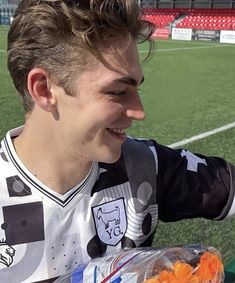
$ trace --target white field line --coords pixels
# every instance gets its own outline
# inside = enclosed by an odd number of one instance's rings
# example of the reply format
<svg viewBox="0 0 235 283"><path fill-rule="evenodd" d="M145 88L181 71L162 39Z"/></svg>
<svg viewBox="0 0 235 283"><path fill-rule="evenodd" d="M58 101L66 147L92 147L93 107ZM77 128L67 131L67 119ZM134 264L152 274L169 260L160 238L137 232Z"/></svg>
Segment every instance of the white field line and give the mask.
<svg viewBox="0 0 235 283"><path fill-rule="evenodd" d="M205 45L193 47L188 47L180 48L182 47L177 48L163 49L156 49L156 52L174 51L181 50L188 50L195 49L208 48L215 47L213 48L218 47L233 47L233 45L219 44L214 44L212 45L206 45L205 47ZM147 50L141 50L138 52L143 53L145 53L149 51ZM0 53L5 53L8 51L4 50L0 50ZM186 43L184 42L178 41L180 42L176 42L179 43ZM192 43L195 44L201 44L199 43ZM171 42L170 40L169 42Z"/></svg>
<svg viewBox="0 0 235 283"><path fill-rule="evenodd" d="M156 49L156 52L172 51L182 50L195 49L204 48L217 47L222 47L220 46L219 46L215 45L217 46L209 45L211 46L207 46L191 47L180 48L164 49ZM147 50L141 50L139 52L141 53L145 53L149 51ZM0 53L5 53L8 51L4 50L0 50Z"/></svg>
<svg viewBox="0 0 235 283"><path fill-rule="evenodd" d="M211 48L222 47L233 47L233 45L229 45L221 44L217 45L213 44L215 45L200 46L192 47L177 48L163 49L156 49L156 52L161 52L172 51L185 50L198 49L209 48L213 47ZM140 50L139 53L144 53L148 52L148 50ZM5 53L8 51L4 50L0 50L0 53Z"/></svg>
<svg viewBox="0 0 235 283"><path fill-rule="evenodd" d="M184 43L195 45L203 45L201 44L210 45L232 45L232 44L216 42L203 41L197 40L199 41L195 40L190 40L192 41L186 40L163 40L165 39L159 41L164 44L165 41L168 44L169 43L186 44ZM159 42L158 38L156 41L155 39L156 44L156 46Z"/></svg>
<svg viewBox="0 0 235 283"><path fill-rule="evenodd" d="M192 45L197 44L202 44L202 42L200 41L195 41L197 40L192 41L186 40L164 40L166 39L160 40L156 39L155 41L157 45L159 41L162 43L166 42L166 43L170 42L171 43L179 43L186 44L184 43L190 44L194 44ZM215 45L219 44L216 42L211 42L214 43ZM208 42L204 41L205 44L208 44Z"/></svg>
<svg viewBox="0 0 235 283"><path fill-rule="evenodd" d="M157 53L160 52L172 51L185 50L202 49L210 48L223 47L230 47L233 45L206 45L208 46L204 46L190 47L177 48L163 49L157 49L152 52L155 52ZM149 51L147 50L141 50L138 52L143 53L145 53Z"/></svg>
<svg viewBox="0 0 235 283"><path fill-rule="evenodd" d="M167 146L173 148L177 148L179 147L190 143L196 141L210 136L218 133L235 127L235 122L232 122L218 128L202 133L185 139L169 145Z"/></svg>

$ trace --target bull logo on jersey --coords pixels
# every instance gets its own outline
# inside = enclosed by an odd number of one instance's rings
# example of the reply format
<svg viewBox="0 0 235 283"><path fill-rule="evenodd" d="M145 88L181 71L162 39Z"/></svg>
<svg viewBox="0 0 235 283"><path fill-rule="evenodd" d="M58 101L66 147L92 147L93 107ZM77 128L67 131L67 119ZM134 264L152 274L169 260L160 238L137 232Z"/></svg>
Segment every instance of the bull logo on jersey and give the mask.
<svg viewBox="0 0 235 283"><path fill-rule="evenodd" d="M127 220L124 202L123 198L102 204L92 208L93 216L98 236L102 242L108 245L114 246L118 244L124 235L126 231L127 227Z"/></svg>
<svg viewBox="0 0 235 283"><path fill-rule="evenodd" d="M0 263L6 265L8 267L12 264L14 255L15 255L15 249L12 247L8 245L4 242L0 242Z"/></svg>

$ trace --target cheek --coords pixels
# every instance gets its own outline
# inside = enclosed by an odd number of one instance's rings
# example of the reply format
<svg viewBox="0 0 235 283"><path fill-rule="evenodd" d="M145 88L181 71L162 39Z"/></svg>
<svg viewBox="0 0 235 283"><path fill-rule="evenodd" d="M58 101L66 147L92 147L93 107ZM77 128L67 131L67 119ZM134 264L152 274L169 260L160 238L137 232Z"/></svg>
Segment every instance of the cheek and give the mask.
<svg viewBox="0 0 235 283"><path fill-rule="evenodd" d="M97 105L90 111L89 115L91 119L92 122L98 126L101 125L107 126L108 125L117 119L122 114L123 110L123 108L121 104L112 102L113 103L107 103L103 105Z"/></svg>
<svg viewBox="0 0 235 283"><path fill-rule="evenodd" d="M70 136L72 135L75 139L79 139L83 141L93 140L97 134L102 131L109 126L121 116L123 110L123 106L120 103L112 101L97 101L93 104L90 100L85 106L77 105L74 103L65 109L62 109L66 112L61 112L61 120L63 127L66 133Z"/></svg>
<svg viewBox="0 0 235 283"><path fill-rule="evenodd" d="M84 124L83 125L84 132L86 132L86 134L84 137L86 141L90 141L95 139L99 137L99 134L103 134L103 132L106 128L110 127L110 125L120 117L122 112L122 106L116 103L111 103L113 104L108 103L105 107L98 108L100 107L96 107L88 116Z"/></svg>

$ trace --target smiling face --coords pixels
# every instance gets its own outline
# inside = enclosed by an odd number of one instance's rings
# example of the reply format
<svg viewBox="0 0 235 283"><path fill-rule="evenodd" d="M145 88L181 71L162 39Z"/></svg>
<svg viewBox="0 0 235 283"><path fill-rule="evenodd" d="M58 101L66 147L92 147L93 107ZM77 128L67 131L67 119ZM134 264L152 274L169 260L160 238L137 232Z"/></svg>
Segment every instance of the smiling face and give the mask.
<svg viewBox="0 0 235 283"><path fill-rule="evenodd" d="M121 152L121 146L126 138L125 132L131 125L133 120L143 120L145 115L142 104L138 94L138 87L143 80L143 75L138 56L137 48L134 39L125 38L114 40L112 47L108 48L104 55L104 61L99 61L93 57L93 67L82 72L75 84L76 91L73 96L66 95L64 89L55 85L53 90L57 98L57 109L59 118L56 123L56 130L60 139L60 143L66 153L72 156L84 159L90 161L97 161L111 163L119 159ZM123 46L128 46L125 50Z"/></svg>

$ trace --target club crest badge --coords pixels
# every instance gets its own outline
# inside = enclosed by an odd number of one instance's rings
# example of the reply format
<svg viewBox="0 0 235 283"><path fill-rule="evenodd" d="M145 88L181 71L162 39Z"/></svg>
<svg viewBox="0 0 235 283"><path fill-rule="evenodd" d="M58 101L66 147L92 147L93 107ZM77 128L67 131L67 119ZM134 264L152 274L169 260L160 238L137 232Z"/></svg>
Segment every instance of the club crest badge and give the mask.
<svg viewBox="0 0 235 283"><path fill-rule="evenodd" d="M127 227L127 220L124 202L123 197L114 201L107 202L92 208L93 216L98 236L102 242L108 245L114 246L118 244L124 235L126 231Z"/></svg>

